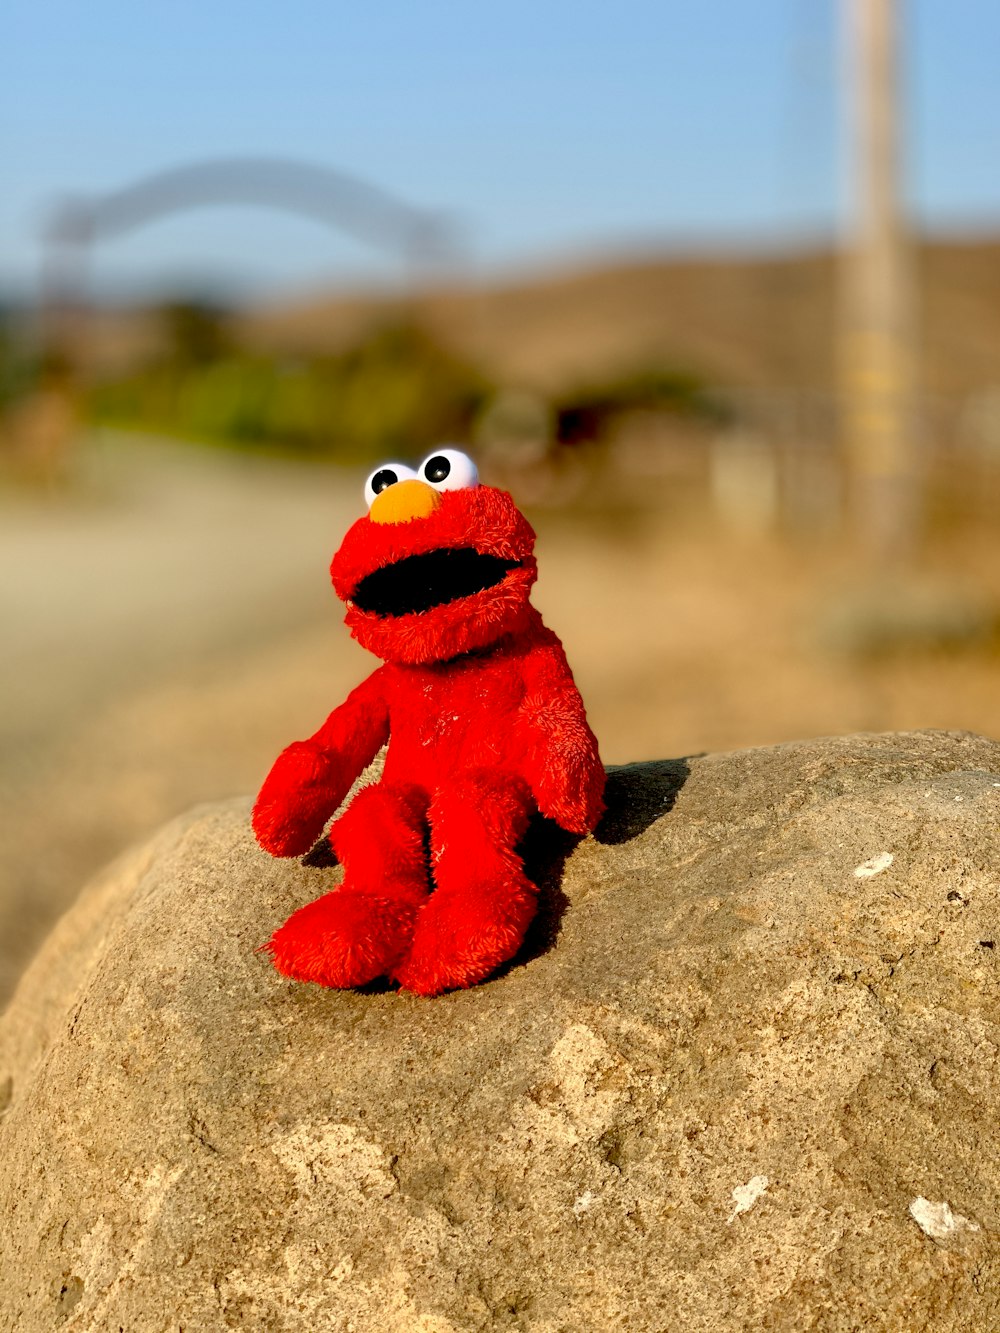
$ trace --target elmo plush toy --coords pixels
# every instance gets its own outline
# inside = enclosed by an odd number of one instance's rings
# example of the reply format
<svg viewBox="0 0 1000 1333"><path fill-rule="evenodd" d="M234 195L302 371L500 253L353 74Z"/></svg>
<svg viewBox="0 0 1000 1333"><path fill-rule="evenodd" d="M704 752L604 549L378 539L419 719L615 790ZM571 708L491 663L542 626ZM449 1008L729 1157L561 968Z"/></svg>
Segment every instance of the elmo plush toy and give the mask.
<svg viewBox="0 0 1000 1333"><path fill-rule="evenodd" d="M389 743L381 780L360 790L328 834L344 872L342 885L293 913L266 945L280 973L332 987L353 987L387 974L408 990L428 996L479 982L515 953L536 910L536 888L526 876L516 848L535 810L576 835L592 831L603 808L604 769L560 642L528 601L536 573L533 531L507 493L479 484L474 462L458 450L443 448L426 459L417 472L397 462L380 466L365 483L369 513L352 524L332 562L331 576L354 638L384 661L332 714L311 739L293 743L281 753L264 783L252 816L260 845L275 856L298 856L310 850L352 784L384 744Z"/></svg>

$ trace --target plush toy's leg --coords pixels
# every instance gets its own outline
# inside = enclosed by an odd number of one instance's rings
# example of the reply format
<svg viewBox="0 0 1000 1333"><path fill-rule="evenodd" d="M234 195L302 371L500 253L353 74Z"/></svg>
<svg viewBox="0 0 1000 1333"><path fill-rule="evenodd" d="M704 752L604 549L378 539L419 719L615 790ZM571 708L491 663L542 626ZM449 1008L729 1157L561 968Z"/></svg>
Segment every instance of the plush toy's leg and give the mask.
<svg viewBox="0 0 1000 1333"><path fill-rule="evenodd" d="M527 785L507 775L484 769L463 775L435 795L429 812L436 888L419 917L411 949L394 974L404 988L426 995L477 983L516 952L537 909L537 888L527 879L515 850L534 807Z"/></svg>
<svg viewBox="0 0 1000 1333"><path fill-rule="evenodd" d="M330 831L330 842L345 870L342 885L296 911L273 935L267 947L276 968L286 976L332 987L356 987L390 971L408 947L420 908L428 894L428 880L423 837L426 797L418 788L375 784L362 789Z"/></svg>

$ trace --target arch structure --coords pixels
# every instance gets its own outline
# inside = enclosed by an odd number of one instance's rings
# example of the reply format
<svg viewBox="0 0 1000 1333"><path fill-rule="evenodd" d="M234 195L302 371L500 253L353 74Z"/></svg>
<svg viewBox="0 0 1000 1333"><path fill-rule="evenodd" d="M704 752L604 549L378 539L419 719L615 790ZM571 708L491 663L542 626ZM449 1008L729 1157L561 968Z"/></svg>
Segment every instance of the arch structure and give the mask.
<svg viewBox="0 0 1000 1333"><path fill-rule="evenodd" d="M234 204L275 209L309 219L411 263L441 263L455 256L458 249L456 226L446 215L415 208L368 182L325 166L271 158L229 158L189 164L149 176L125 188L94 197L75 197L64 200L55 210L43 232L45 252L42 281L44 306L74 305L81 301L86 252L95 244L106 242L169 215L205 207Z"/></svg>

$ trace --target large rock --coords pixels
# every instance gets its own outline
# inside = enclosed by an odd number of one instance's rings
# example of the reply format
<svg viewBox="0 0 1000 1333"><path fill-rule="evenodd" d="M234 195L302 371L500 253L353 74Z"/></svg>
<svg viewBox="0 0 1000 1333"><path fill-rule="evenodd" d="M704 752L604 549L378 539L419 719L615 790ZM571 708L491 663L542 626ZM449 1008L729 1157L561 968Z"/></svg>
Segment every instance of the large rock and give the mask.
<svg viewBox="0 0 1000 1333"><path fill-rule="evenodd" d="M328 887L335 873L269 860L251 842L245 801L198 811L110 871L60 923L24 979L2 1027L0 1079L10 1102L0 1130L1 1327L37 1331L300 1330L306 1333L646 1330L986 1330L1000 1327L998 1235L1000 744L957 733L846 738L620 769L610 779L610 812L600 835L573 848L542 828L532 836L531 857L545 887L547 919L506 976L432 1001L386 990L340 993L285 982L254 949L291 909Z"/></svg>

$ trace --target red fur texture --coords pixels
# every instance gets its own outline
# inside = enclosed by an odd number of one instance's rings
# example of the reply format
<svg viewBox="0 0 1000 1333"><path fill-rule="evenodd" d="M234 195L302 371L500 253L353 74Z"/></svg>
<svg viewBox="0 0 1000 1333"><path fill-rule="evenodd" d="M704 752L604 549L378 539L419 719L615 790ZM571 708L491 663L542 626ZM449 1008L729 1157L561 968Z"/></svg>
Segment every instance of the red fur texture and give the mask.
<svg viewBox="0 0 1000 1333"><path fill-rule="evenodd" d="M527 600L535 576L534 533L507 494L485 486L445 492L430 516L389 523L362 517L349 530L330 567L335 590L348 605L346 620L354 637L385 662L338 707L311 739L292 744L278 757L259 794L252 821L261 846L276 856L302 855L312 847L358 775L388 740L382 780L361 790L330 830L330 842L345 870L342 885L294 913L267 944L276 968L287 976L335 987L357 986L386 975L417 994L430 995L480 982L517 951L536 909L536 888L525 875L516 847L537 810L575 835L592 831L603 809L604 768L561 645Z"/></svg>

